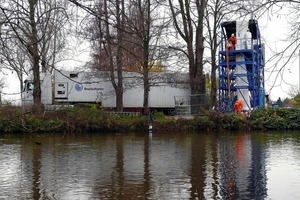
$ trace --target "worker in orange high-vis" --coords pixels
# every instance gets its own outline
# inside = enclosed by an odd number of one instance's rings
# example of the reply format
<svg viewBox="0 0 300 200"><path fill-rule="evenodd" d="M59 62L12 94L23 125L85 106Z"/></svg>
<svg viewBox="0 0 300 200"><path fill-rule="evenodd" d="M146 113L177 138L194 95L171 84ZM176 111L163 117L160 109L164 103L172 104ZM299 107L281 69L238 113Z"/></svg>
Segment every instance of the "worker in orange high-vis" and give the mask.
<svg viewBox="0 0 300 200"><path fill-rule="evenodd" d="M237 42L237 40L236 36L232 33L230 39L229 37L228 42L230 45L229 50L235 50L235 46Z"/></svg>
<svg viewBox="0 0 300 200"><path fill-rule="evenodd" d="M240 113L242 110L244 103L241 99L240 99L236 101L234 105L234 108L236 113Z"/></svg>

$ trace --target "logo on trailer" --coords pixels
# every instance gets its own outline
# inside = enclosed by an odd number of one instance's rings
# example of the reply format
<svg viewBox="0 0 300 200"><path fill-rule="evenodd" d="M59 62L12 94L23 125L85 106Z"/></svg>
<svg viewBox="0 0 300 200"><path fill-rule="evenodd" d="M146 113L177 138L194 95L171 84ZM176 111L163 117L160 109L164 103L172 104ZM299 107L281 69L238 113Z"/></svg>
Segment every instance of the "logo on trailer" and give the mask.
<svg viewBox="0 0 300 200"><path fill-rule="evenodd" d="M79 83L75 84L75 90L78 91L82 91L83 89L83 85L81 84L77 84Z"/></svg>

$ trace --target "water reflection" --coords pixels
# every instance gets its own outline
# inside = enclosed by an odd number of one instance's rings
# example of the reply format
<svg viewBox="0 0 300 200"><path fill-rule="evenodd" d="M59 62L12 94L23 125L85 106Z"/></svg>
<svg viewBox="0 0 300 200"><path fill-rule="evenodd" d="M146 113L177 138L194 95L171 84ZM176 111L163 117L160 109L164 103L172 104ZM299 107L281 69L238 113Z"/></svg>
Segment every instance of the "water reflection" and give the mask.
<svg viewBox="0 0 300 200"><path fill-rule="evenodd" d="M242 133L180 133L176 134L164 133L153 133L150 138L148 133L142 134L92 134L44 135L39 137L32 135L0 135L0 198L25 199L284 199L299 199L300 195L297 191L300 185L300 162L298 158L300 154L300 134L296 132L283 133L279 132L265 133ZM35 142L40 141L40 145Z"/></svg>
<svg viewBox="0 0 300 200"><path fill-rule="evenodd" d="M225 143L229 144L235 148L231 149L227 147L222 147L227 149L222 150L228 154L220 157L223 158L223 163L226 163L228 165L223 167L223 170L227 170L227 172L222 173L227 184L221 184L223 185L227 185L227 191L225 188L222 196L231 199L263 199L266 195L266 177L265 164L264 149L263 151L264 146L257 141L251 140L250 134L240 134L235 137L228 137L225 139L232 140Z"/></svg>

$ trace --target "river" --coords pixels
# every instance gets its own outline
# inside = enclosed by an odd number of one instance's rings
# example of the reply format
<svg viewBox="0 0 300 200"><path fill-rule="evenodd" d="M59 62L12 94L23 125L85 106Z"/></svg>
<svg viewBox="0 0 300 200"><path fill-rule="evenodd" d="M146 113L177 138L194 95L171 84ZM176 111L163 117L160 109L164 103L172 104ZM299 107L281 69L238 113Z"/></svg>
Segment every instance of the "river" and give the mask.
<svg viewBox="0 0 300 200"><path fill-rule="evenodd" d="M110 199L122 200L133 199L153 199L157 200L198 199L300 199L300 131L273 132L219 132L215 133L209 132L152 133L102 134L98 133L64 134L45 134L41 135L27 134L0 134L0 199Z"/></svg>

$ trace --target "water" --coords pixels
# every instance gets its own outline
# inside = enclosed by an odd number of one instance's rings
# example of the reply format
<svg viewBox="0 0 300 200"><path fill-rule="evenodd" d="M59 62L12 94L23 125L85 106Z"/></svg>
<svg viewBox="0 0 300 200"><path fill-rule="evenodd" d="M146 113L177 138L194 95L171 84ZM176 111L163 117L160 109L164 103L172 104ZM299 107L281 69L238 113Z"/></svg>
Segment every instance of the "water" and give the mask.
<svg viewBox="0 0 300 200"><path fill-rule="evenodd" d="M236 133L164 133L114 134L53 134L37 136L31 134L23 135L0 135L0 199L123 199L167 199L296 199L300 199L300 131L290 132L248 133L244 132Z"/></svg>

